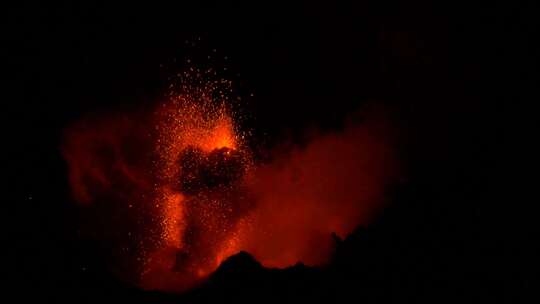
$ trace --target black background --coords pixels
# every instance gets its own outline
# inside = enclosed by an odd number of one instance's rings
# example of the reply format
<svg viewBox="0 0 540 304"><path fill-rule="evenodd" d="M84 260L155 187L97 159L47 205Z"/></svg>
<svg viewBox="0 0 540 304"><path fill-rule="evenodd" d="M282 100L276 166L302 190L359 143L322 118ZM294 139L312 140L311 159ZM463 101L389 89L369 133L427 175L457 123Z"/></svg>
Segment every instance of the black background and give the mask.
<svg viewBox="0 0 540 304"><path fill-rule="evenodd" d="M110 300L157 303L190 300L277 301L288 299L319 301L344 300L370 302L452 302L473 299L480 302L502 299L514 303L531 295L538 272L533 265L536 258L533 203L535 150L525 145L536 141L532 128L537 122L532 106L538 99L536 77L538 70L537 26L538 6L534 1L491 1L481 4L431 1L365 1L336 2L324 1L286 2L232 1L165 4L51 1L40 3L23 1L2 11L7 81L2 104L4 171L7 181L1 217L9 238L3 242L6 287L18 302L30 298L46 302L94 302ZM70 198L65 165L59 150L63 128L88 113L154 102L163 96L171 76L187 67L186 58L192 58L194 64L214 66L235 82L237 93L245 97L246 128L254 129L254 146L272 145L285 135L301 137L306 128L314 125L326 129L338 128L346 115L366 103L379 104L388 109L401 132L397 147L407 178L392 193L391 203L371 226L361 228L338 245L335 260L326 269L308 269L299 265L284 271L263 270L245 254L230 259L204 287L182 296L146 292L121 284L109 271L101 253L92 242L77 237L76 207Z"/></svg>

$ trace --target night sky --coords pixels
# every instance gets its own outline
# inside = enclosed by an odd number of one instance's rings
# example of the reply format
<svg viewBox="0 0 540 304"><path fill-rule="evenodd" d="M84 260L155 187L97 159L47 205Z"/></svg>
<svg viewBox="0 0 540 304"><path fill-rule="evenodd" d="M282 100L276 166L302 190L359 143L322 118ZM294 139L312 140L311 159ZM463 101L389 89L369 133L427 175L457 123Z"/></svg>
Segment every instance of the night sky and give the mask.
<svg viewBox="0 0 540 304"><path fill-rule="evenodd" d="M230 1L165 4L110 3L106 1L20 2L3 11L3 28L7 81L3 95L4 173L3 224L9 238L3 242L5 287L17 303L29 299L53 303L124 301L147 303L223 300L243 302L294 300L329 302L348 299L366 303L397 302L453 303L470 299L480 302L502 299L513 304L527 299L534 289L533 278L539 275L532 263L538 256L533 225L537 218L529 209L536 201L534 169L538 151L527 146L537 139L532 129L538 120L532 107L538 100L538 49L533 42L538 34L538 4L532 1L492 1L486 4L442 4L437 1L305 1L291 2ZM73 202L67 179L67 167L60 151L64 129L85 115L146 106L162 99L173 75L192 66L214 68L234 83L234 93L242 98L243 128L253 131L248 143L260 157L284 138L301 145L308 129L315 127L323 132L339 131L348 115L368 105L386 109L393 122L395 146L404 175L388 192L389 202L369 226L361 226L345 240L337 240L336 254L329 266L321 269L298 265L282 271L264 269L245 253L232 258L202 287L181 296L143 291L118 279L109 266L105 249L93 240L80 236L80 207Z"/></svg>

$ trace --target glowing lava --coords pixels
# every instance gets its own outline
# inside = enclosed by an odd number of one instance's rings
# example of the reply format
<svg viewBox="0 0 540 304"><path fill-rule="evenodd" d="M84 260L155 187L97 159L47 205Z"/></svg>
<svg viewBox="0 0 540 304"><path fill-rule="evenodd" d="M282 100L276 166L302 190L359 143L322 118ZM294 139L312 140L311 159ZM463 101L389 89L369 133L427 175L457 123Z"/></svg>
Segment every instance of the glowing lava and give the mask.
<svg viewBox="0 0 540 304"><path fill-rule="evenodd" d="M245 203L238 199L244 171L249 167L250 158L238 138L231 115L223 103L215 103L205 98L208 91L191 90L191 94L178 95L160 108L157 114L158 120L158 143L156 149L158 160L156 164L158 179L155 190L157 204L162 210L161 216L162 230L161 241L152 254L153 258L147 260L142 277L143 285L148 288L169 289L170 280L181 283L172 289L181 289L192 284L213 271L224 257L219 254L222 246L229 246L231 242L230 237L238 220L241 216L240 210ZM230 254L234 254L237 250L231 250ZM163 283L164 273L167 277Z"/></svg>
<svg viewBox="0 0 540 304"><path fill-rule="evenodd" d="M193 287L215 270L224 259L241 251L249 252L266 267L286 267L302 262L308 265L322 265L330 259L333 247L332 232L343 238L360 224L367 223L384 198L384 189L394 178L396 165L389 145L385 120L376 114L360 123L350 122L341 133L320 134L302 147L292 146L287 153L271 153L272 161L257 164L243 141L247 134L239 132L227 98L226 81L213 81L185 74L179 86L173 86L168 101L161 104L150 114L144 111L83 119L68 129L62 151L69 166L69 180L75 199L84 204L85 230L89 236L99 240L111 249L111 260L120 276L146 289L181 291Z"/></svg>

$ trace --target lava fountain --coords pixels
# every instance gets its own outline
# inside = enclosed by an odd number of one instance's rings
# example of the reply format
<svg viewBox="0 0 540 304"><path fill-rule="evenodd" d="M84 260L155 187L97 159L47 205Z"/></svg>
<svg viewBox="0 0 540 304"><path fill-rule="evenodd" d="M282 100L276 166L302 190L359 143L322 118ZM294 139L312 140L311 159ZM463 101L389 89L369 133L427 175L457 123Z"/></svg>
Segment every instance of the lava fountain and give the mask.
<svg viewBox="0 0 540 304"><path fill-rule="evenodd" d="M248 133L240 131L231 108L227 80L211 81L197 73L197 77L185 72L178 86L173 86L167 100L152 111L124 112L120 114L97 115L82 120L67 128L62 151L68 165L68 176L74 199L81 203L83 230L110 249L111 262L116 273L143 288L170 291L181 291L194 287L216 270L224 259L241 251L250 252L263 266L284 268L300 262L311 266L322 265L330 260L333 248L332 232L343 238L360 224L366 224L384 200L384 190L395 177L396 165L389 141L387 122L382 115L369 115L361 123L350 121L340 133L320 133L302 146L290 145L286 152L271 152L271 161L256 162L244 140Z"/></svg>

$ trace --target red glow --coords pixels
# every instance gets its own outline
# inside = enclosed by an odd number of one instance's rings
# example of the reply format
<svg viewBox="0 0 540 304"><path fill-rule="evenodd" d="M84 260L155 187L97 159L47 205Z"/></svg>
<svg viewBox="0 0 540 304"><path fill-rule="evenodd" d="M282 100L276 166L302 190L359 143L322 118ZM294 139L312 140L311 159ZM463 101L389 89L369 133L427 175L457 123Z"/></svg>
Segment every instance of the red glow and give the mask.
<svg viewBox="0 0 540 304"><path fill-rule="evenodd" d="M118 249L120 259L139 277L130 279L146 289L180 291L192 287L213 272L224 259L241 251L248 251L266 267L286 267L302 262L308 265L320 265L327 262L333 252L331 233L344 237L358 225L368 223L372 213L382 202L384 188L393 176L395 163L387 142L383 120L374 118L359 124L350 123L343 132L317 135L303 147L291 147L287 153L274 154L271 162L256 165L242 139L244 134L238 133L232 114L225 104L209 98L215 90L214 84L184 86L170 100L144 119L134 114L118 117L86 119L67 130L63 152L69 166L69 181L76 200L96 210L89 229L105 229L103 233L92 233Z"/></svg>

